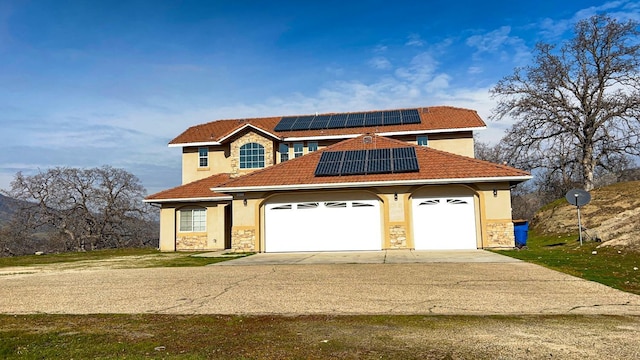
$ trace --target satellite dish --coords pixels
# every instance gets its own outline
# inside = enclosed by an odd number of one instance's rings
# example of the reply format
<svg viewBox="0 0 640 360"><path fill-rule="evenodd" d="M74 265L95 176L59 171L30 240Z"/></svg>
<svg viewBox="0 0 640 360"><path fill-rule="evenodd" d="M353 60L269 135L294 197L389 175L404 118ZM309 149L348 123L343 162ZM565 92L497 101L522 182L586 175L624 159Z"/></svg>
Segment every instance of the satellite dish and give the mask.
<svg viewBox="0 0 640 360"><path fill-rule="evenodd" d="M589 203L591 199L590 193L584 190L580 189L573 189L568 191L565 198L571 204L578 207L583 206Z"/></svg>

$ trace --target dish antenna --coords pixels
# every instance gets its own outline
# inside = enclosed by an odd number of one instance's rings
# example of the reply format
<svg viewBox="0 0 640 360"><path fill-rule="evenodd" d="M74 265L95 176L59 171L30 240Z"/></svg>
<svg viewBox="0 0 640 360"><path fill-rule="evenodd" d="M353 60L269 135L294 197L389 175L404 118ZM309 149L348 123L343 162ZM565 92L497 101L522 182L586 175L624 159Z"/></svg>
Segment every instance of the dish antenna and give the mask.
<svg viewBox="0 0 640 360"><path fill-rule="evenodd" d="M576 206L577 210L578 219L579 233L580 245L582 246L583 242L582 237L582 231L580 211L580 207L585 205L589 203L591 199L590 193L584 190L580 189L573 189L568 191L565 197L568 202L573 205Z"/></svg>

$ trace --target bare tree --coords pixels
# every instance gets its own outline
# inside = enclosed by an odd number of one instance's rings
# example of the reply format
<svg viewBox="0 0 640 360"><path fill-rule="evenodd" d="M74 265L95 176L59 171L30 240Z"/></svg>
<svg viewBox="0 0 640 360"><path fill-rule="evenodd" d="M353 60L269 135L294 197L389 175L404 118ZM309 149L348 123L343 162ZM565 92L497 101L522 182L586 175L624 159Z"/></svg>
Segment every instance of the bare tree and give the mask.
<svg viewBox="0 0 640 360"><path fill-rule="evenodd" d="M502 79L491 91L493 97L499 100L493 114L494 118L512 117L518 121L508 130L503 142L515 163L528 169L542 168L565 173L560 176L567 179L577 177L582 187L590 191L594 186L594 174L597 168L605 166L611 158L625 154L640 155L640 49L638 23L634 21L620 22L604 15L596 15L576 24L574 37L558 50L552 44L540 43L536 45L534 65L523 68L516 68L513 74Z"/></svg>
<svg viewBox="0 0 640 360"><path fill-rule="evenodd" d="M23 243L35 240L34 234L46 234L49 241L49 247L61 247L63 251L74 250L82 251L103 248L113 248L150 245L156 238L157 213L153 208L142 202L146 192L136 177L127 171L107 166L98 168L84 169L58 167L30 176L17 172L8 195L22 201L8 227L12 230L4 233Z"/></svg>

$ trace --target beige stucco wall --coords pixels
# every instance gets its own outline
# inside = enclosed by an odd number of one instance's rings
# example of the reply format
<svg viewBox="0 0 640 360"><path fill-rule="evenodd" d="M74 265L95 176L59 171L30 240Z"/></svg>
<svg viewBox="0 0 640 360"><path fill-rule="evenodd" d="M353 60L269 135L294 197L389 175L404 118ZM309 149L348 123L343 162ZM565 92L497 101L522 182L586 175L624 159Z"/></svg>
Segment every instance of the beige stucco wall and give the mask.
<svg viewBox="0 0 640 360"><path fill-rule="evenodd" d="M215 203L211 202L202 202L200 203L166 204L162 206L160 214L160 251L188 251L211 250L225 249L225 207L230 205L228 202ZM206 232L179 232L179 218L181 209L192 209L195 208L206 208Z"/></svg>
<svg viewBox="0 0 640 360"><path fill-rule="evenodd" d="M229 145L221 145L219 146L206 146L209 150L209 167L199 167L199 155L198 151L199 147L187 147L183 148L182 161L182 184L184 184L199 180L212 175L223 173L231 173L231 167Z"/></svg>
<svg viewBox="0 0 640 360"><path fill-rule="evenodd" d="M438 134L425 134L428 138L428 147L435 149L469 157L474 157L474 144L473 133L470 131L463 131L461 132ZM417 135L400 135L398 136L390 136L392 138L406 142L417 146Z"/></svg>

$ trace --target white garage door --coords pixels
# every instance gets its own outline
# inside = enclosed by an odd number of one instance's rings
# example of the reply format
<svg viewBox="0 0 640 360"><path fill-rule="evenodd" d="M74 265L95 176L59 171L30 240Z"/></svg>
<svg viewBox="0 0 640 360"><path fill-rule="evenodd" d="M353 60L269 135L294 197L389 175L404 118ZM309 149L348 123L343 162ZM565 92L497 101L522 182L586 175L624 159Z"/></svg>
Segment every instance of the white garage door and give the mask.
<svg viewBox="0 0 640 360"><path fill-rule="evenodd" d="M355 200L353 201L323 201L288 203L274 203L265 205L265 252L313 251L381 250L380 211L379 200Z"/></svg>
<svg viewBox="0 0 640 360"><path fill-rule="evenodd" d="M474 203L472 196L453 196L451 197L438 197L416 198L412 200L414 240L416 250L477 249Z"/></svg>

